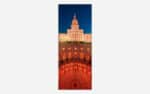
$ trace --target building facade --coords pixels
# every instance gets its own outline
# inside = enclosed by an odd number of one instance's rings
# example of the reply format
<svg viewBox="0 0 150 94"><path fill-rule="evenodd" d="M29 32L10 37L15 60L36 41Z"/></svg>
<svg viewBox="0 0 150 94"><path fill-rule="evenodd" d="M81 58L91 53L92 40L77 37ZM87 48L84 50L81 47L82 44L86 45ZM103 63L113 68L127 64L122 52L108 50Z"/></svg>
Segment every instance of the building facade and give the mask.
<svg viewBox="0 0 150 94"><path fill-rule="evenodd" d="M91 34L85 34L83 30L79 28L78 20L77 19L75 14L72 21L71 28L69 29L67 29L67 33L60 33L59 36L59 89L91 89L92 87L92 67L91 69L92 63L92 58L91 38ZM67 42L70 41L72 42Z"/></svg>
<svg viewBox="0 0 150 94"><path fill-rule="evenodd" d="M91 42L91 34L85 34L83 29L81 29L80 30L78 21L75 14L73 17L73 18L72 22L71 27L70 29L67 29L67 33L60 33L59 36L59 40L60 42L69 41L85 42Z"/></svg>

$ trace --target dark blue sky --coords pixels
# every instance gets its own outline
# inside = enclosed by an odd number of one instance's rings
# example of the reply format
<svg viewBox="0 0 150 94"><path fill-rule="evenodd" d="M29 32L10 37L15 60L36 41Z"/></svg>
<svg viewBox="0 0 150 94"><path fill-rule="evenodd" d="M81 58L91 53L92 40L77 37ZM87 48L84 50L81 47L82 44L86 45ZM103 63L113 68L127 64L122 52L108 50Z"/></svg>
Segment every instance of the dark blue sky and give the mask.
<svg viewBox="0 0 150 94"><path fill-rule="evenodd" d="M91 17L92 19L91 15L92 11L91 13L91 5L89 4L79 4L81 5L77 4L73 5L69 4L60 4L59 7L59 31L60 33L64 33L66 32L68 28L70 28L71 23L73 18L74 12L76 15L81 29L84 29L84 33L91 33Z"/></svg>

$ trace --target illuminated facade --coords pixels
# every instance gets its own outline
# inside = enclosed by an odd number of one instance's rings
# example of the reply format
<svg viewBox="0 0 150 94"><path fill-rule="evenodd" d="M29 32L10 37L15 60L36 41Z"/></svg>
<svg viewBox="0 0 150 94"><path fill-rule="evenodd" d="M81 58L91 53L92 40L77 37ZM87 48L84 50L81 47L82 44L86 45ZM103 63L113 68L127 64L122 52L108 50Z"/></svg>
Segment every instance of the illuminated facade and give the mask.
<svg viewBox="0 0 150 94"><path fill-rule="evenodd" d="M85 90L86 89L92 89L92 54L91 32L89 33L83 33L85 32L84 30L79 28L79 24L76 15L74 15L72 20L70 28L66 30L66 33L59 32L59 48L58 46L59 52L59 68L58 72L59 78L59 84L58 88L61 89L81 89ZM65 26L66 25L62 23L62 25L63 25ZM66 21L65 19L64 21Z"/></svg>
<svg viewBox="0 0 150 94"><path fill-rule="evenodd" d="M91 58L92 60L91 51L91 34L84 34L84 32L81 28L80 30L79 27L78 21L75 15L74 15L71 26L71 29L68 29L66 34L64 33L59 34L59 42L60 40L59 47L59 89L91 89L92 84L91 80L92 82L91 63ZM67 42L70 41L72 42ZM82 42L84 43L79 43Z"/></svg>
<svg viewBox="0 0 150 94"><path fill-rule="evenodd" d="M59 45L59 89L91 89L92 87L92 75L91 70L92 63L91 65L92 59L91 53L92 55L91 48L91 43L79 43L75 42L71 43L60 42Z"/></svg>
<svg viewBox="0 0 150 94"><path fill-rule="evenodd" d="M60 42L71 41L86 42L91 42L91 34L84 34L84 33L83 29L80 29L79 26L78 21L76 17L76 15L74 15L73 18L71 26L71 28L67 30L67 33L60 33L59 36L59 40Z"/></svg>

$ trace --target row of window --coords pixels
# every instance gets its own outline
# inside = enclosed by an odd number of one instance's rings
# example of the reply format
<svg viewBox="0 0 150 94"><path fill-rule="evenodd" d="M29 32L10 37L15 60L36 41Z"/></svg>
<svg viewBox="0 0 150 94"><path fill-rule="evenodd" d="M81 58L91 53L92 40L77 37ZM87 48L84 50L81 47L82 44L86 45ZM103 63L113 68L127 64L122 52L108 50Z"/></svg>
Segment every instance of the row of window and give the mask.
<svg viewBox="0 0 150 94"><path fill-rule="evenodd" d="M79 48L76 47L72 48L70 47L66 48L64 47L60 49L63 51L68 50L72 50L70 49L75 50L79 50L77 49L83 50L83 47ZM90 51L90 48L86 48L87 51ZM85 48L84 47L84 49L85 49Z"/></svg>

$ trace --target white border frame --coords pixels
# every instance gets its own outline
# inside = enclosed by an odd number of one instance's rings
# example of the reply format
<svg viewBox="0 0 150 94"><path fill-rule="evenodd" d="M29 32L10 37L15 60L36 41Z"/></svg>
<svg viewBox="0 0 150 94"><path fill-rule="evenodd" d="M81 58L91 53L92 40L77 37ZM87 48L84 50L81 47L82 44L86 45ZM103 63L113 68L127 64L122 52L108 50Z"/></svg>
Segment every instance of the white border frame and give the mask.
<svg viewBox="0 0 150 94"><path fill-rule="evenodd" d="M92 10L91 8L92 16L91 21L92 19L91 23L92 22L91 28L92 26L92 89L86 90L59 90L57 87L58 91L57 89L58 93L59 94L65 94L63 93L68 94L66 93L71 94L69 93L74 94L80 94L78 93L83 94L94 94L95 76L94 78L95 70L94 72L95 68L94 69L95 65L94 62L95 64L94 60L93 56L94 58L93 50L94 46L93 48L94 41L93 36L94 31L93 33L94 29L93 30L94 26L93 28L94 24L94 21L93 23L94 19L94 2L90 1L82 1L78 0L80 1L57 1L57 24L58 22L58 14L59 8L58 10L59 4L91 4L91 6ZM57 82L58 80L58 74L57 76ZM57 84L58 86L58 81ZM58 33L58 30L57 31Z"/></svg>

